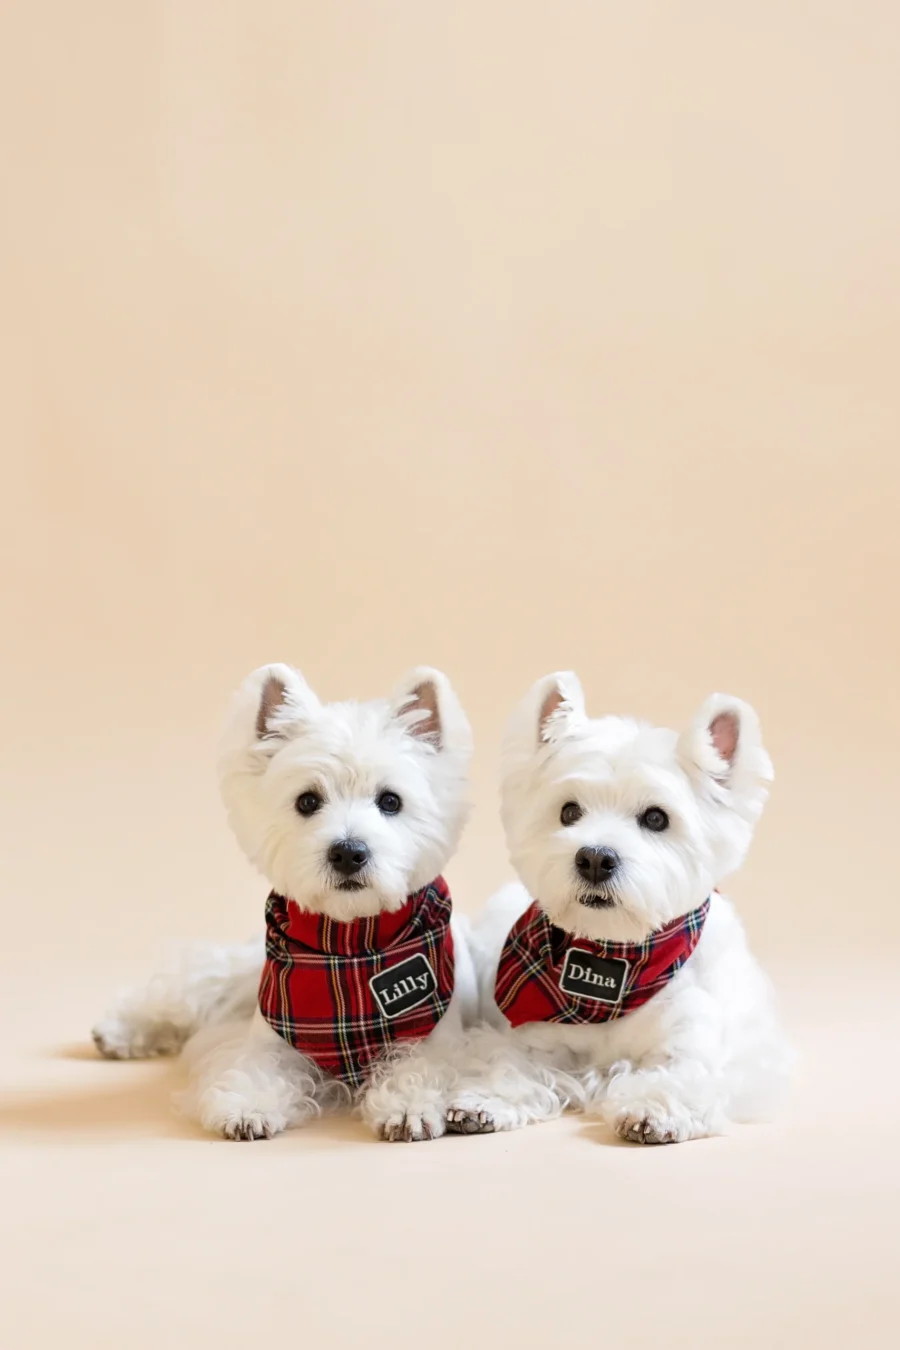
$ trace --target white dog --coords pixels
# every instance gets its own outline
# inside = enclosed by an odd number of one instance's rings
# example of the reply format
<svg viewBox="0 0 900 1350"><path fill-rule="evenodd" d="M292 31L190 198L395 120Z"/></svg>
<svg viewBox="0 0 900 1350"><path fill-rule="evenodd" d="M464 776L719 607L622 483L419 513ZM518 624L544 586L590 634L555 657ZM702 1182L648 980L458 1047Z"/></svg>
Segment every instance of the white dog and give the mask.
<svg viewBox="0 0 900 1350"><path fill-rule="evenodd" d="M714 888L742 863L773 775L754 710L736 698L712 695L682 735L617 717L588 718L580 684L570 672L539 680L512 718L504 748L502 811L511 857L525 887L509 886L492 901L475 932L483 1015L492 1028L473 1034L465 1081L451 1103L447 1128L461 1133L506 1129L553 1117L571 1105L599 1115L621 1138L642 1143L675 1142L719 1132L730 1122L769 1115L785 1076L786 1055L767 979L752 956L733 906Z"/></svg>
<svg viewBox="0 0 900 1350"><path fill-rule="evenodd" d="M471 736L467 719L445 675L422 667L411 672L391 699L368 703L321 704L296 670L273 664L254 672L239 692L226 730L219 767L222 793L237 840L273 889L267 905L267 938L241 947L208 947L177 970L120 999L92 1033L101 1053L119 1059L186 1050L192 1076L183 1104L208 1129L237 1140L269 1137L322 1111L356 1100L373 1131L391 1141L435 1138L444 1132L451 1049L477 1010L477 987L464 924L450 917L449 895L439 875L456 847L466 815Z"/></svg>

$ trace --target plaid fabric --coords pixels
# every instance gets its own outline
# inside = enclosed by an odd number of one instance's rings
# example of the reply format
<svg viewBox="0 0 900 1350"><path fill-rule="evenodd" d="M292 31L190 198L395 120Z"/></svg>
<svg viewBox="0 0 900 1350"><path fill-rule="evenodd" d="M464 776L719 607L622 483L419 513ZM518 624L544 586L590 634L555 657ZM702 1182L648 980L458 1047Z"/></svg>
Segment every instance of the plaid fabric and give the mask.
<svg viewBox="0 0 900 1350"><path fill-rule="evenodd" d="M454 950L450 928L451 898L446 882L440 877L410 897L400 911L342 923L300 910L296 903L272 892L266 906L266 958L259 990L259 1008L274 1030L323 1069L355 1087L361 1085L373 1060L392 1043L427 1037L447 1010L454 988ZM402 962L415 978L404 981L398 999L401 1008L418 999L407 1011L385 1011L384 999L397 994L390 979L377 980Z"/></svg>
<svg viewBox="0 0 900 1350"><path fill-rule="evenodd" d="M594 942L577 938L554 926L536 902L531 905L511 929L501 954L495 988L495 1000L512 1026L533 1022L580 1024L615 1020L643 1005L666 985L693 953L704 927L710 904L709 898L700 907L649 936L643 943ZM610 1002L586 995L574 995L561 987L564 969L581 955L610 962L621 973L621 962L627 963L620 993Z"/></svg>

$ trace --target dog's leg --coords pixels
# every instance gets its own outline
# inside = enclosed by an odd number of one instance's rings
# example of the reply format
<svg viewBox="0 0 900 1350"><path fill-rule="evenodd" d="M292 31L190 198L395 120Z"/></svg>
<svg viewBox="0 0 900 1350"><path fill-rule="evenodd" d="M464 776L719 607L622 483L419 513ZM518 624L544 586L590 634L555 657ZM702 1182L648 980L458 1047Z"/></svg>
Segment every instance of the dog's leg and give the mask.
<svg viewBox="0 0 900 1350"><path fill-rule="evenodd" d="M415 1142L434 1139L444 1134L449 1093L456 1080L465 1025L477 1015L477 987L468 947L468 935L465 927L454 920L454 935L456 962L454 993L447 1011L433 1032L424 1040L397 1047L381 1062L374 1065L360 1103L361 1116L377 1136L390 1142Z"/></svg>
<svg viewBox="0 0 900 1350"><path fill-rule="evenodd" d="M650 1061L616 1063L611 1067L605 1086L586 1107L586 1111L597 1114L622 1138L639 1143L672 1143L719 1134L726 1130L730 1121L769 1119L784 1093L791 1058L777 1028L767 1041L764 1036L721 1055L703 1053L656 1056ZM756 1052L752 1057L746 1052L750 1047Z"/></svg>
<svg viewBox="0 0 900 1350"><path fill-rule="evenodd" d="M594 1088L585 1104L586 1113L600 1117L619 1138L645 1144L675 1143L722 1132L727 1121L728 1089L725 1071L730 1039L720 1000L698 985L685 981L620 1021L597 1028Z"/></svg>
<svg viewBox="0 0 900 1350"><path fill-rule="evenodd" d="M191 1084L178 1103L206 1129L236 1141L268 1138L350 1100L348 1091L283 1040L256 1011L249 1029L232 1028L240 1034L223 1040L220 1034L202 1033L191 1042L185 1053L191 1065Z"/></svg>
<svg viewBox="0 0 900 1350"><path fill-rule="evenodd" d="M451 1058L452 1050L447 1038L433 1036L428 1040L414 1045L376 1066L360 1102L361 1117L377 1136L390 1142L414 1142L435 1139L444 1134L448 1093L455 1074Z"/></svg>
<svg viewBox="0 0 900 1350"><path fill-rule="evenodd" d="M451 1094L447 1115L447 1131L468 1134L512 1130L533 1123L555 1119L571 1104L581 1100L579 1085L570 1074L554 1065L550 1057L529 1052L513 1031L484 1027L469 1034L462 1051L462 1067L457 1084Z"/></svg>
<svg viewBox="0 0 900 1350"><path fill-rule="evenodd" d="M637 1066L624 1062L612 1065L604 1091L586 1106L588 1114L598 1114L621 1139L643 1144L674 1143L721 1133L727 1122L727 1095L721 1073L702 1059L679 1058L661 1064Z"/></svg>
<svg viewBox="0 0 900 1350"><path fill-rule="evenodd" d="M122 992L91 1031L98 1050L106 1057L120 1059L143 1058L176 1053L200 1027L236 1017L250 1017L255 1006L264 953L261 938L242 945L199 944L183 953L179 964L154 976L146 985Z"/></svg>

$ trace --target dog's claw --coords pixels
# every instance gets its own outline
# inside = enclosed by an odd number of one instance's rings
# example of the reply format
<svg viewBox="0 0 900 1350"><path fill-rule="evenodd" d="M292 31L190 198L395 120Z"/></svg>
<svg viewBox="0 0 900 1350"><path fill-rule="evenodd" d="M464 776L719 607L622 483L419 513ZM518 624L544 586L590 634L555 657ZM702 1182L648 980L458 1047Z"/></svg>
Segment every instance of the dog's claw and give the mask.
<svg viewBox="0 0 900 1350"><path fill-rule="evenodd" d="M272 1138L276 1131L269 1121L262 1117L255 1115L242 1117L235 1121L229 1123L224 1127L223 1134L229 1140L241 1142Z"/></svg>
<svg viewBox="0 0 900 1350"><path fill-rule="evenodd" d="M678 1141L678 1134L676 1128L668 1128L660 1123L647 1118L639 1118L627 1117L616 1126L616 1133L626 1141L644 1145L661 1145L674 1143Z"/></svg>
<svg viewBox="0 0 900 1350"><path fill-rule="evenodd" d="M462 1109L452 1109L446 1113L447 1130L454 1133L465 1134L492 1133L495 1129L494 1119L487 1111L473 1111Z"/></svg>
<svg viewBox="0 0 900 1350"><path fill-rule="evenodd" d="M417 1142L433 1140L436 1136L434 1129L429 1121L420 1116L413 1116L383 1124L381 1131L381 1138L388 1142Z"/></svg>

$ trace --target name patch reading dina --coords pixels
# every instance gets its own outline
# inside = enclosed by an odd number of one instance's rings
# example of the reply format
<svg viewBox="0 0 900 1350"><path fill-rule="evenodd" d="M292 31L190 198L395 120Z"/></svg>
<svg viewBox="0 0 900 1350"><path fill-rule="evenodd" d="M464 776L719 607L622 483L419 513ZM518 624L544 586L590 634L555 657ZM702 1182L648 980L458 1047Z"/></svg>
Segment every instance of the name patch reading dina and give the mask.
<svg viewBox="0 0 900 1350"><path fill-rule="evenodd" d="M624 959L601 957L573 946L566 953L559 982L560 988L566 993L574 996L612 1004L619 1002L622 996L630 963Z"/></svg>
<svg viewBox="0 0 900 1350"><path fill-rule="evenodd" d="M431 965L423 954L419 953L370 978L369 983L380 1012L387 1018L393 1018L411 1010L430 997L437 989L437 981Z"/></svg>

